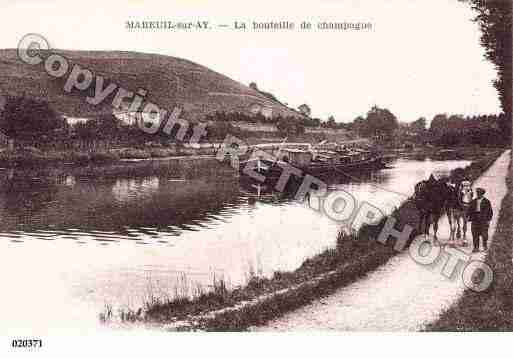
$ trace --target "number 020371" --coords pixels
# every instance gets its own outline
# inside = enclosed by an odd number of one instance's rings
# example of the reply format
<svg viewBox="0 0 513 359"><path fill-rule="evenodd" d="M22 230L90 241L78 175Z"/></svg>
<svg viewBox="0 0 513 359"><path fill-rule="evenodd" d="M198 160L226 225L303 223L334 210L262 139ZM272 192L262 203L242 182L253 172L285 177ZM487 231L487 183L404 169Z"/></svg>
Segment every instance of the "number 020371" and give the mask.
<svg viewBox="0 0 513 359"><path fill-rule="evenodd" d="M13 339L11 344L13 348L41 348L42 346L42 340L40 339Z"/></svg>

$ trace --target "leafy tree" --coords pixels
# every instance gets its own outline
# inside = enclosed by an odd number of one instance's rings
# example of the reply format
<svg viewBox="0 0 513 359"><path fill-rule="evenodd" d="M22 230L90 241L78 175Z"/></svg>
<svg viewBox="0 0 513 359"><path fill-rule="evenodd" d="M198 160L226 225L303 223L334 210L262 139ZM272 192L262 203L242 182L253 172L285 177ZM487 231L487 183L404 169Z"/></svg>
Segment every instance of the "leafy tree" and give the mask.
<svg viewBox="0 0 513 359"><path fill-rule="evenodd" d="M321 120L318 118L312 118L311 120L310 118L310 123L312 127L319 127L321 124Z"/></svg>
<svg viewBox="0 0 513 359"><path fill-rule="evenodd" d="M500 118L499 126L507 144L511 141L512 123L512 2L508 0L459 0L470 3L472 7L478 14L474 20L479 24L482 33L481 38L481 43L486 50L486 58L494 64L498 72L498 80L494 81L494 85L498 92L504 116Z"/></svg>
<svg viewBox="0 0 513 359"><path fill-rule="evenodd" d="M444 132L448 127L448 123L447 125L448 118L446 114L438 114L433 117L430 127L430 132L435 133L439 133Z"/></svg>
<svg viewBox="0 0 513 359"><path fill-rule="evenodd" d="M109 115L104 115L100 117L95 121L101 138L114 138L118 136L118 132L120 128L120 121L116 117L111 114L107 114Z"/></svg>
<svg viewBox="0 0 513 359"><path fill-rule="evenodd" d="M363 130L364 134L379 138L383 138L391 136L394 130L398 129L398 122L396 116L387 109L383 109L376 106L373 106L367 114L365 121L365 125Z"/></svg>
<svg viewBox="0 0 513 359"><path fill-rule="evenodd" d="M276 125L277 129L281 132L286 133L293 133L293 127L294 129L293 122L291 121L287 118L279 118L279 119Z"/></svg>
<svg viewBox="0 0 513 359"><path fill-rule="evenodd" d="M298 107L299 112L305 116L310 117L311 113L311 108L307 104L303 104Z"/></svg>
<svg viewBox="0 0 513 359"><path fill-rule="evenodd" d="M305 132L305 129L303 123L298 119L294 117L283 117L278 119L278 121L276 125L278 130L283 133L290 134L301 134Z"/></svg>
<svg viewBox="0 0 513 359"><path fill-rule="evenodd" d="M426 120L424 117L420 117L420 118L410 124L410 128L415 131L418 132L422 132L426 130Z"/></svg>
<svg viewBox="0 0 513 359"><path fill-rule="evenodd" d="M327 122L326 126L330 128L336 128L337 125L335 120L334 116L330 115L327 121Z"/></svg>
<svg viewBox="0 0 513 359"><path fill-rule="evenodd" d="M501 116L492 115L470 116L465 117L461 115L454 115L438 114L432 119L430 130L432 142L442 146L454 146L468 144L473 144L483 146L488 146L496 144L494 141L490 141L490 139L496 139L501 137L501 130L499 125L501 120Z"/></svg>
<svg viewBox="0 0 513 359"><path fill-rule="evenodd" d="M309 118L307 117L302 119L302 123L304 126L311 127L317 127L321 124L321 120L318 118Z"/></svg>
<svg viewBox="0 0 513 359"><path fill-rule="evenodd" d="M34 99L22 96L23 97L6 97L3 109L0 113L0 129L4 134L13 139L33 139L47 135L56 129L66 127L65 120L54 111L47 102Z"/></svg>
<svg viewBox="0 0 513 359"><path fill-rule="evenodd" d="M358 136L361 136L363 132L365 132L364 128L366 127L365 124L365 118L361 116L358 116L351 122L345 125L348 130L355 131Z"/></svg>
<svg viewBox="0 0 513 359"><path fill-rule="evenodd" d="M74 129L77 137L83 140L106 139L112 139L120 137L120 122L115 116L110 114L101 116L95 119L91 119L85 122L79 122L74 125Z"/></svg>
<svg viewBox="0 0 513 359"><path fill-rule="evenodd" d="M461 135L458 134L453 132L445 132L447 133L443 133L440 137L435 140L435 143L440 146L454 147L462 144L462 139Z"/></svg>

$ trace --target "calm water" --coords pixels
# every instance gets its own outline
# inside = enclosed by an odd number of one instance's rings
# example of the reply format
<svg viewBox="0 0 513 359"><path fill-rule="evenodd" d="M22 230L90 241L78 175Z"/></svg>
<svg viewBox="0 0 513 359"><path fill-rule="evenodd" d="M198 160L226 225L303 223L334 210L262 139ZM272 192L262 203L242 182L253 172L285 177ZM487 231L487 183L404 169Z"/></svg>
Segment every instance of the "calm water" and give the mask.
<svg viewBox="0 0 513 359"><path fill-rule="evenodd" d="M201 288L208 289L214 278L223 278L231 285L243 284L251 273L270 275L277 270L294 270L306 259L334 244L339 226L320 214L279 194L264 194L257 198L257 189L240 185L237 178L220 166L205 162L198 165L190 161L159 161L140 164L137 170L123 168L118 175L92 175L86 171L58 170L24 171L0 170L0 280L4 295L0 297L0 332L41 328L95 328L99 314L105 304L136 308L150 296L171 297L177 294L193 293ZM450 169L467 165L468 161L399 160L393 163L393 167L361 178L345 179L330 185L330 190L344 189L361 201L365 200L387 212L397 206L411 194L415 183L428 177L430 173L447 174Z"/></svg>

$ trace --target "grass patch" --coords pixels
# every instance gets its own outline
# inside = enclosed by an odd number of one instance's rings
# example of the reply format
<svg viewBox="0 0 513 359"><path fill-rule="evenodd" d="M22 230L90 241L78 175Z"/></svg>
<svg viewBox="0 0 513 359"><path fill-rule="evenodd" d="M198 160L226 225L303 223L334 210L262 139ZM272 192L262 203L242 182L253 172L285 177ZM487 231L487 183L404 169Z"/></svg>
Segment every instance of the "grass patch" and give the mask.
<svg viewBox="0 0 513 359"><path fill-rule="evenodd" d="M150 150L150 153L151 157L156 158L170 157L171 156L177 155L177 151L173 149L158 148L154 148Z"/></svg>
<svg viewBox="0 0 513 359"><path fill-rule="evenodd" d="M186 295L175 295L173 299L167 300L151 297L142 309L135 310L127 309L119 311L119 319L123 321L147 321L164 323L183 320L216 310L235 306L262 296L268 295L297 286L301 286L306 282L324 274L335 271L355 257L366 256L373 252L374 267L381 264L393 254L393 250L388 247L376 244L373 240L363 240L355 234L348 234L340 232L337 239L335 248L331 248L307 260L296 270L292 272L284 272L278 271L270 278L257 277L253 273L245 286L229 290L222 279L215 279L209 291L204 291L199 287L194 296L190 297ZM198 325L202 328L212 330L238 330L276 317L276 305L281 308L279 312L289 311L300 306L317 297L322 293L327 294L339 287L341 283L346 283L351 278L345 276L349 270L355 275L362 275L366 272L370 262L358 260L351 268L345 265L344 275L336 274L337 280L331 279L320 282L315 289L303 290L285 303L281 300L267 308L261 307L250 315L237 313L237 320L232 319L231 315L217 316L213 319L205 319ZM103 320L112 317L112 310L110 306L99 316Z"/></svg>
<svg viewBox="0 0 513 359"><path fill-rule="evenodd" d="M151 158L151 155L150 150L146 150L133 148L124 148L120 149L113 150L120 158L125 159L144 159Z"/></svg>
<svg viewBox="0 0 513 359"><path fill-rule="evenodd" d="M178 156L182 154L175 149L152 146L144 149L134 148L126 148L106 150L84 151L70 150L72 151L42 151L34 147L25 147L17 148L13 151L5 150L0 152L0 161L2 165L10 168L21 167L43 167L48 165L69 164L83 165L113 163L123 159L141 159L160 158Z"/></svg>
<svg viewBox="0 0 513 359"><path fill-rule="evenodd" d="M69 151L65 152L61 151L48 151L44 152L32 147L24 147L11 151L4 151L0 152L0 162L7 167L42 167L55 164L69 163L81 165L91 163L109 163L119 161L117 154L111 151L90 151L92 152Z"/></svg>

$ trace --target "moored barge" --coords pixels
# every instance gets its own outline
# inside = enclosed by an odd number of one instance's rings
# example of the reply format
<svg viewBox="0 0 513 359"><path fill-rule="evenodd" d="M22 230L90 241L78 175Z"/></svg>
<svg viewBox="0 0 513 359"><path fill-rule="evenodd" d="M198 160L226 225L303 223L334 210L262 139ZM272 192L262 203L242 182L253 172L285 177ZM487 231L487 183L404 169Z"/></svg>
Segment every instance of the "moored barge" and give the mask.
<svg viewBox="0 0 513 359"><path fill-rule="evenodd" d="M371 151L362 149L357 149L335 148L330 150L325 149L280 148L278 153L273 154L275 161L256 156L245 161L240 164L240 170L241 176L252 176L256 173L268 179L275 179L280 177L285 170L290 171L291 166L296 169L291 172L296 175L301 172L301 177L306 174L319 177L324 177L337 176L362 171L369 171L382 169L386 167L384 158Z"/></svg>

